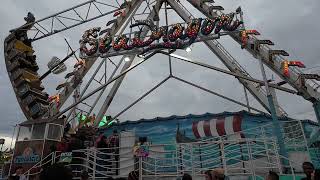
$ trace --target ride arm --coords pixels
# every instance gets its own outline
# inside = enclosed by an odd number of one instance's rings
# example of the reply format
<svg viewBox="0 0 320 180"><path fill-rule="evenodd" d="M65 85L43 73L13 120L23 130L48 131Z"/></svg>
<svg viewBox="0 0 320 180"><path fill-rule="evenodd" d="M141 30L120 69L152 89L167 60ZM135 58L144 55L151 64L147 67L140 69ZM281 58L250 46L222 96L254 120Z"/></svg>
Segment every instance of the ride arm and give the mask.
<svg viewBox="0 0 320 180"><path fill-rule="evenodd" d="M241 66L231 54L216 40L207 40L209 41L204 41L205 45L215 54L230 71L244 76L250 77L250 74L244 70ZM268 101L266 93L260 84L252 82L249 81L244 79L238 78L239 82L243 84L246 88L269 113L270 111ZM173 0L168 0L168 2L177 12L181 18L188 22L191 20L189 15L182 9L178 3ZM278 105L277 100L275 95L273 95L276 106L276 112L278 116L285 116L286 112ZM271 93L275 94L273 89Z"/></svg>
<svg viewBox="0 0 320 180"><path fill-rule="evenodd" d="M122 82L125 77L125 75L123 76L117 80L115 82L112 88L106 98L103 102L104 102L100 109L95 122L94 125L95 127L99 127L98 126L103 117L107 111L112 101ZM163 0L159 0L155 6L155 8L156 10L151 12L147 18L147 20L152 19L156 16L158 11L160 10L163 3ZM126 57L130 58L130 61L126 62L123 67L121 71L122 72L123 72L128 69L131 65L134 59L138 53L134 53L136 54L131 54L128 56ZM148 27L149 26L143 26L142 32L141 33L140 38L144 38L150 30ZM125 56L121 57L124 58L125 58Z"/></svg>
<svg viewBox="0 0 320 180"><path fill-rule="evenodd" d="M301 84L300 77L301 73L298 69L293 67L289 68L290 77L284 76L282 68L282 63L285 59L281 55L277 54L272 54L273 49L269 45L265 44L259 44L259 39L250 34L248 42L243 48L245 49L256 58L262 60L262 62L279 75L281 78L287 82L301 94L305 99L314 103L320 99L320 93L313 87L319 85L314 81L307 81ZM201 3L201 0L186 0L191 4L209 18L213 18L218 16L218 11L211 11L210 7L211 6L205 3ZM242 45L241 37L240 33L229 34L235 41ZM312 86L311 83L315 83Z"/></svg>
<svg viewBox="0 0 320 180"><path fill-rule="evenodd" d="M68 98L79 84L83 78L91 68L93 64L94 64L98 57L89 57L85 60L86 62L86 66L82 66L81 68L77 70L78 72L77 76L73 76L66 87L65 86L60 96L60 107L65 103ZM131 15L135 9L139 7L142 2L142 0L134 0L136 1L132 1L132 4L124 9L126 16L120 16L117 18L117 22L112 25L111 31L111 35L114 36L126 21Z"/></svg>

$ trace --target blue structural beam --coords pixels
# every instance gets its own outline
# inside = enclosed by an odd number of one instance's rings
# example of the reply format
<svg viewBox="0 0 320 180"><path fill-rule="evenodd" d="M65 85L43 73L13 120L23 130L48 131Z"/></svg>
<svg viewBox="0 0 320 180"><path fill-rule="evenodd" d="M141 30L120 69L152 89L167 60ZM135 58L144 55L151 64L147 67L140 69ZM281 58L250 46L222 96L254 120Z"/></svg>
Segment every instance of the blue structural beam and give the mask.
<svg viewBox="0 0 320 180"><path fill-rule="evenodd" d="M317 101L313 103L313 106L316 117L318 122L317 122L319 126L319 129L320 128L320 101ZM311 136L308 142L308 144L309 146L313 144L314 143L319 140L320 133L320 129L317 131L319 132L315 133L312 137Z"/></svg>
<svg viewBox="0 0 320 180"><path fill-rule="evenodd" d="M313 107L315 112L318 123L319 125L320 121L320 101L318 100L313 103Z"/></svg>
<svg viewBox="0 0 320 180"><path fill-rule="evenodd" d="M273 130L273 134L276 136L278 145L279 145L281 158L281 162L283 167L288 167L289 162L288 161L288 157L289 159L288 153L286 149L281 131L282 128L281 128L276 111L274 102L272 94L269 88L269 87L266 74L265 71L264 66L261 59L260 58L259 62L263 79L265 83L266 93L267 91L267 97L272 118Z"/></svg>
<svg viewBox="0 0 320 180"><path fill-rule="evenodd" d="M274 104L272 95L268 94L270 95L267 96L271 113L272 117L272 122L274 127L273 130L273 134L275 134L277 138L278 143L280 150L280 155L286 158L287 158L287 159L281 159L284 166L286 166L288 165L288 161L287 160L288 158L288 153L285 146L283 138L281 131L282 128L281 127L278 118L276 114L276 112Z"/></svg>

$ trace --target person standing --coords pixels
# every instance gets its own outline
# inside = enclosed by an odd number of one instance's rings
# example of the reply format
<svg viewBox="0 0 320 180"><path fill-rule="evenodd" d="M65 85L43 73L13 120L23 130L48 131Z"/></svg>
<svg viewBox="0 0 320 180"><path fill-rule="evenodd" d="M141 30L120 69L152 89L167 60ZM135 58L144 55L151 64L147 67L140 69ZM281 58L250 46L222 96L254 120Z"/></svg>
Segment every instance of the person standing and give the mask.
<svg viewBox="0 0 320 180"><path fill-rule="evenodd" d="M301 179L302 180L312 180L311 177L312 173L314 173L315 169L313 164L310 162L304 162L302 165L303 171L306 175L306 177Z"/></svg>
<svg viewBox="0 0 320 180"><path fill-rule="evenodd" d="M114 160L116 165L116 175L120 174L119 173L119 161L120 157L119 155L120 151L119 146L119 136L117 130L114 130L112 135L108 138L109 147L111 148L111 152L114 156Z"/></svg>
<svg viewBox="0 0 320 180"><path fill-rule="evenodd" d="M83 180L88 180L89 179L89 175L87 171L82 171L81 174L80 179Z"/></svg>
<svg viewBox="0 0 320 180"><path fill-rule="evenodd" d="M102 135L97 141L97 148L98 148L96 156L97 156L97 162L96 167L97 165L97 171L99 171L96 176L101 176L102 174L103 173L107 171L107 167L105 166L109 163L107 162L109 158L108 155L108 147L107 142L106 144L107 139L105 135Z"/></svg>
<svg viewBox="0 0 320 180"><path fill-rule="evenodd" d="M67 152L67 151L69 147L68 146L68 142L66 137L64 136L60 142L58 142L56 147L56 151L63 152L61 153Z"/></svg>
<svg viewBox="0 0 320 180"><path fill-rule="evenodd" d="M311 180L320 180L320 170L318 169L314 171L311 175Z"/></svg>
<svg viewBox="0 0 320 180"><path fill-rule="evenodd" d="M182 180L192 180L192 176L186 173L185 173L182 178Z"/></svg>
<svg viewBox="0 0 320 180"><path fill-rule="evenodd" d="M56 164L54 164L48 167L43 169L43 171L41 171L39 179L42 180L72 180L73 178L72 169L69 168L60 163Z"/></svg>
<svg viewBox="0 0 320 180"><path fill-rule="evenodd" d="M271 170L268 174L267 178L265 179L268 180L279 180L279 175L276 173L272 171Z"/></svg>
<svg viewBox="0 0 320 180"><path fill-rule="evenodd" d="M24 170L22 166L18 166L16 169L14 174L11 174L13 175L9 178L16 180L27 180L28 179L23 173Z"/></svg>
<svg viewBox="0 0 320 180"><path fill-rule="evenodd" d="M225 169L219 168L212 170L207 170L205 173L205 180L227 180L229 179L226 175L225 177L224 170Z"/></svg>
<svg viewBox="0 0 320 180"><path fill-rule="evenodd" d="M128 180L139 180L139 172L137 171L131 171L128 175Z"/></svg>

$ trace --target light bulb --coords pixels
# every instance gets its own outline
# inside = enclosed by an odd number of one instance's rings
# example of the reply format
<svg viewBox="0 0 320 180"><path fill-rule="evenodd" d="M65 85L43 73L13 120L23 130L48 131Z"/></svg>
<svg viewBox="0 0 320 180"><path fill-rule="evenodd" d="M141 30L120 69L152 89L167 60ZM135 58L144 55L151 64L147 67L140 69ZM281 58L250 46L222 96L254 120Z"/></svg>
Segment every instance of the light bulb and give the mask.
<svg viewBox="0 0 320 180"><path fill-rule="evenodd" d="M138 57L144 59L146 57L144 55L140 54L139 53Z"/></svg>
<svg viewBox="0 0 320 180"><path fill-rule="evenodd" d="M125 62L129 62L130 60L130 58L129 57L125 57L124 61L125 59Z"/></svg>
<svg viewBox="0 0 320 180"><path fill-rule="evenodd" d="M189 47L188 47L184 50L188 53L192 51L193 50Z"/></svg>

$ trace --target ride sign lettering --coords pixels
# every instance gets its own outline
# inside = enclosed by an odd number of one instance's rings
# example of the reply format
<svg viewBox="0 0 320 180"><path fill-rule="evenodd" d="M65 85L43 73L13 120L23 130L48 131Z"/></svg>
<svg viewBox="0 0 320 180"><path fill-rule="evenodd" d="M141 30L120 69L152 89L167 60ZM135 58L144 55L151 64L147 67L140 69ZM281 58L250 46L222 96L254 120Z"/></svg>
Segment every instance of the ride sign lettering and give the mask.
<svg viewBox="0 0 320 180"><path fill-rule="evenodd" d="M100 32L101 28L99 27L93 28L85 31L80 42L80 50L82 55L91 56L97 53L104 54L108 52L111 48L115 51L124 50L130 50L134 48L144 48L144 53L153 49L165 48L168 49L181 49L186 47L195 42L196 38L200 35L207 36L213 33L218 35L221 30L228 31L234 31L243 23L236 18L235 17L235 12L230 14L226 14L210 19L208 18L204 19L202 18L192 19L185 28L182 24L176 24L169 26L163 26L159 28L154 26L152 21L138 21L130 26L130 28L138 26L143 26L149 28L151 31L151 35L146 38L142 37L143 28L140 28L140 31L136 31L133 38L131 39L125 35L120 35L116 37L112 37L111 29L107 29ZM158 41L162 38L162 42Z"/></svg>

